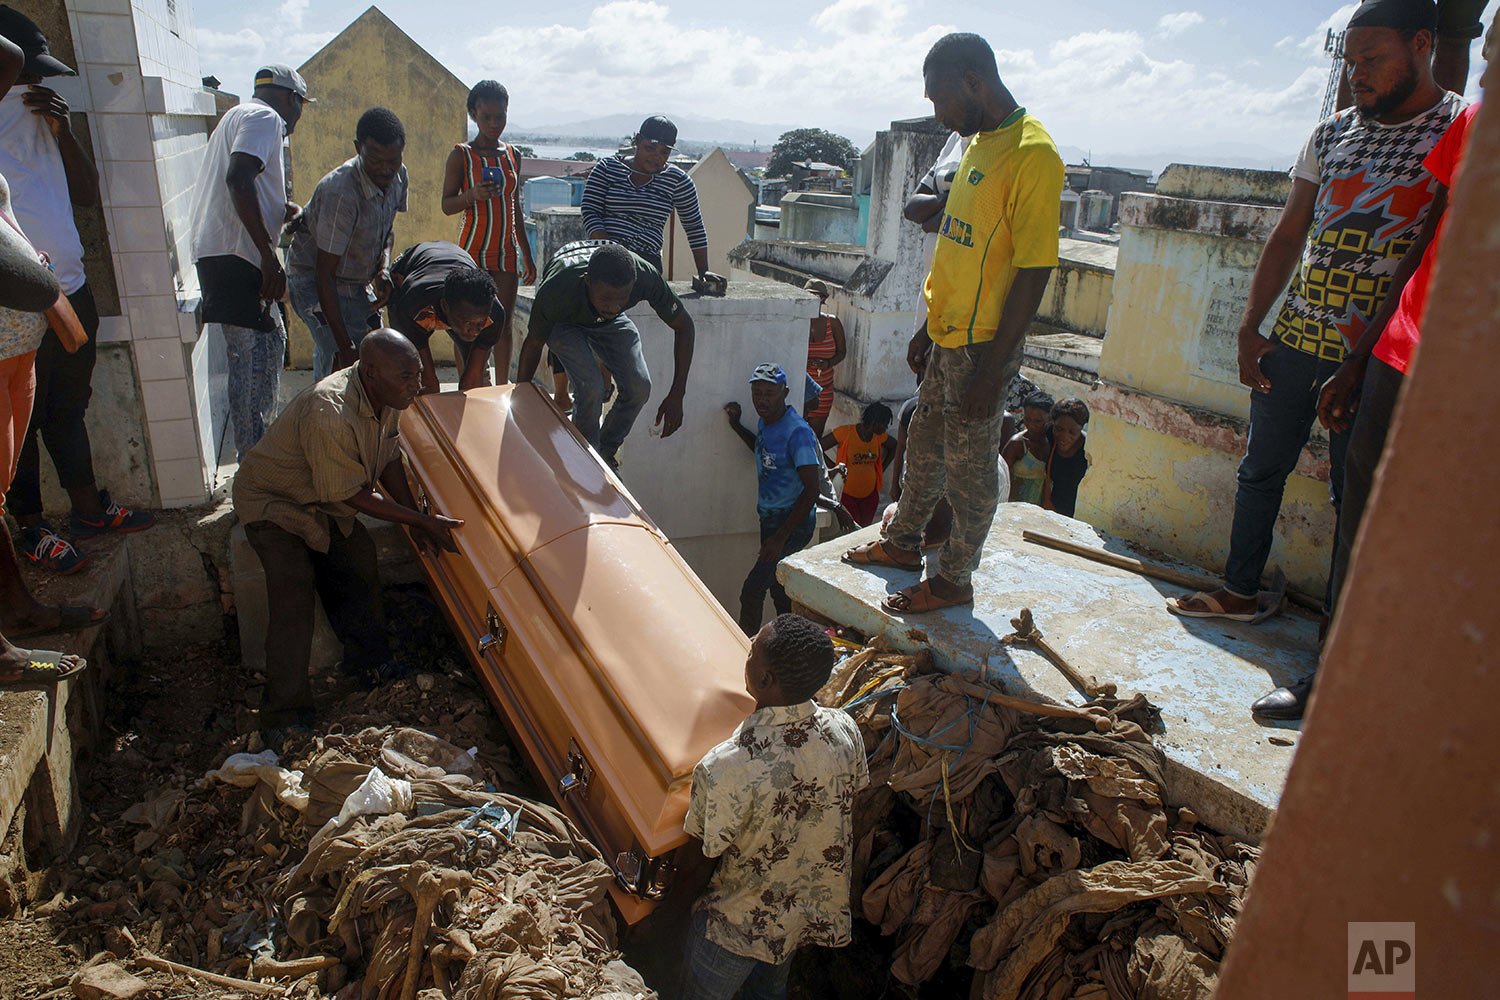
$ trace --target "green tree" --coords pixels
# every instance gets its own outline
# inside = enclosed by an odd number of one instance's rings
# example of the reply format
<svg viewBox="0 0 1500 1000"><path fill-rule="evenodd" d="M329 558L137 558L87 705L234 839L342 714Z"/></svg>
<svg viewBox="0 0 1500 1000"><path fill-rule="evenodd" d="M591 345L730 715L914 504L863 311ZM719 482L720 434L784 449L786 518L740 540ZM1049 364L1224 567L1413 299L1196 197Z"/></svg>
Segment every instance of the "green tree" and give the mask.
<svg viewBox="0 0 1500 1000"><path fill-rule="evenodd" d="M598 159L593 153L585 151L578 151L567 158L570 160L584 162L593 162Z"/></svg>
<svg viewBox="0 0 1500 1000"><path fill-rule="evenodd" d="M536 154L534 148L528 145L513 144L511 148L515 149L519 156L526 158L535 158Z"/></svg>
<svg viewBox="0 0 1500 1000"><path fill-rule="evenodd" d="M849 139L822 129L810 128L800 128L783 133L774 144L765 172L766 177L780 177L790 174L792 163L810 160L835 164L846 170L850 170L859 153Z"/></svg>

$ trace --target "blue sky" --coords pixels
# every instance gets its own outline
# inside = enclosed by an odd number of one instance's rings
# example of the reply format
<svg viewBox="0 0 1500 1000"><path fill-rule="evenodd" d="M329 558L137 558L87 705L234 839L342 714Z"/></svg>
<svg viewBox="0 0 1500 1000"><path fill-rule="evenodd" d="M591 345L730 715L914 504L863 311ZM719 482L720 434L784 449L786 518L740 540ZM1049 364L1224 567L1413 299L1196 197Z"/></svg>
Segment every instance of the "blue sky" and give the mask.
<svg viewBox="0 0 1500 1000"><path fill-rule="evenodd" d="M514 126L555 124L615 113L642 114L660 110L747 121L828 127L863 140L891 120L931 113L921 87L920 61L930 43L948 30L976 30L996 48L1003 76L1020 102L1041 118L1059 143L1103 154L1165 154L1185 159L1264 156L1289 162L1316 118L1330 66L1321 49L1326 26L1343 23L1354 6L1326 0L1166 0L1051 0L1045 3L965 2L928 5L906 0L761 0L733 3L692 0L614 0L500 4L446 0L382 0L380 9L468 83L491 76L508 85ZM220 76L227 89L243 92L256 66L266 60L300 64L368 6L368 0L277 0L257 5L198 0L194 12L204 73Z"/></svg>

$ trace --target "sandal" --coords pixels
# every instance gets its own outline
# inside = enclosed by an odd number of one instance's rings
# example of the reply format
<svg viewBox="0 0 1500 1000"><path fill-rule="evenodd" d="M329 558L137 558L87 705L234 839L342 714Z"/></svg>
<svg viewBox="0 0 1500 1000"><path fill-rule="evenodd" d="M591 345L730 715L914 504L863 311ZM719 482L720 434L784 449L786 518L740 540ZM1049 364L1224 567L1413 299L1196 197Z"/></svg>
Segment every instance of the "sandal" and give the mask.
<svg viewBox="0 0 1500 1000"><path fill-rule="evenodd" d="M43 650L21 650L26 659L18 676L9 680L0 681L0 686L39 684L54 684L82 672L87 666L87 660L74 654Z"/></svg>
<svg viewBox="0 0 1500 1000"><path fill-rule="evenodd" d="M929 580L924 580L917 584L887 596L881 603L881 608L886 614L895 616L913 614L922 614L951 607L971 605L973 601L972 590L967 598L943 598L933 593Z"/></svg>
<svg viewBox="0 0 1500 1000"><path fill-rule="evenodd" d="M1251 622L1257 619L1259 611L1237 613L1227 611L1219 600L1209 593L1199 591L1188 597L1171 599L1166 602L1167 610L1181 617L1203 619L1222 619L1239 622ZM1188 609L1183 606L1183 601L1197 601L1209 610L1204 611Z"/></svg>
<svg viewBox="0 0 1500 1000"><path fill-rule="evenodd" d="M111 612L105 609L100 616L95 618L96 609L83 606L59 606L57 609L59 617L58 626L35 628L7 635L10 640L23 640L43 635L64 632L72 632L104 624L110 620Z"/></svg>
<svg viewBox="0 0 1500 1000"><path fill-rule="evenodd" d="M893 547L888 548L885 539L877 539L852 548L840 556L843 563L854 565L872 565L907 570L922 570L923 564L920 553L914 554L913 562L903 562L896 559L892 554ZM899 552L904 550L894 549Z"/></svg>

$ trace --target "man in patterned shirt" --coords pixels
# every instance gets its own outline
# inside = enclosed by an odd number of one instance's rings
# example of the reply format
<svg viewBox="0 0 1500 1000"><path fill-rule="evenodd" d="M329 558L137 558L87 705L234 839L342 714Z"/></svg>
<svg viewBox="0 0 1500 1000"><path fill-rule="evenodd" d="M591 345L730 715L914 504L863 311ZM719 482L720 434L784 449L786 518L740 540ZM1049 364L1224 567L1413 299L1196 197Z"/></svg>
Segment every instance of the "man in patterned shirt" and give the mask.
<svg viewBox="0 0 1500 1000"><path fill-rule="evenodd" d="M1433 0L1367 0L1350 19L1344 58L1356 106L1318 123L1292 171L1293 190L1256 268L1238 337L1240 380L1252 390L1248 449L1238 469L1235 510L1223 588L1167 602L1170 610L1183 616L1252 621L1287 478L1309 438L1319 392L1383 302L1397 267L1425 220L1436 182L1422 167L1423 160L1465 104L1460 96L1443 90L1432 80L1431 61L1437 14ZM1335 509L1341 502L1347 430L1330 433L1330 492ZM1300 717L1303 693L1256 703L1253 710L1272 717ZM1288 278L1292 282L1268 339L1260 334L1261 324Z"/></svg>
<svg viewBox="0 0 1500 1000"><path fill-rule="evenodd" d="M757 708L731 737L709 752L695 768L685 830L700 841L703 855L718 860L707 890L697 902L688 943L682 1000L732 1000L737 994L755 1000L785 998L792 956L803 944L837 948L849 944L851 928L849 859L852 852L851 812L855 795L869 780L862 740L853 721L844 711L817 706L811 697L829 679L834 659L833 645L821 628L803 617L784 613L753 638L746 669L746 686Z"/></svg>

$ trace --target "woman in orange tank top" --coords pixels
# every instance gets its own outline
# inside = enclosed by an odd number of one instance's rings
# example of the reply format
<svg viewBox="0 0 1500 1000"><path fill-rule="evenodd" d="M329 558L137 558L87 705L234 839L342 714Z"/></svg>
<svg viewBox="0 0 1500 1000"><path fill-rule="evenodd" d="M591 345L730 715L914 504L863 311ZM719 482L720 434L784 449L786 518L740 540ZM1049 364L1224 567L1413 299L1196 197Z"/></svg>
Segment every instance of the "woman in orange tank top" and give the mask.
<svg viewBox="0 0 1500 1000"><path fill-rule="evenodd" d="M468 96L467 109L478 130L473 140L455 145L446 162L441 206L445 215L463 214L457 244L491 275L506 313L505 327L495 347L497 381L509 381L512 318L518 285L535 283L536 271L525 229L521 200L520 157L515 148L501 141L508 114L508 91L496 81L486 80L474 85Z"/></svg>
<svg viewBox="0 0 1500 1000"><path fill-rule="evenodd" d="M817 383L821 390L816 402L803 410L804 418L820 438L823 434L833 404L833 371L846 354L845 333L840 320L835 316L824 311L830 292L828 285L820 279L811 279L803 286L819 298L820 314L810 321L807 373Z"/></svg>

